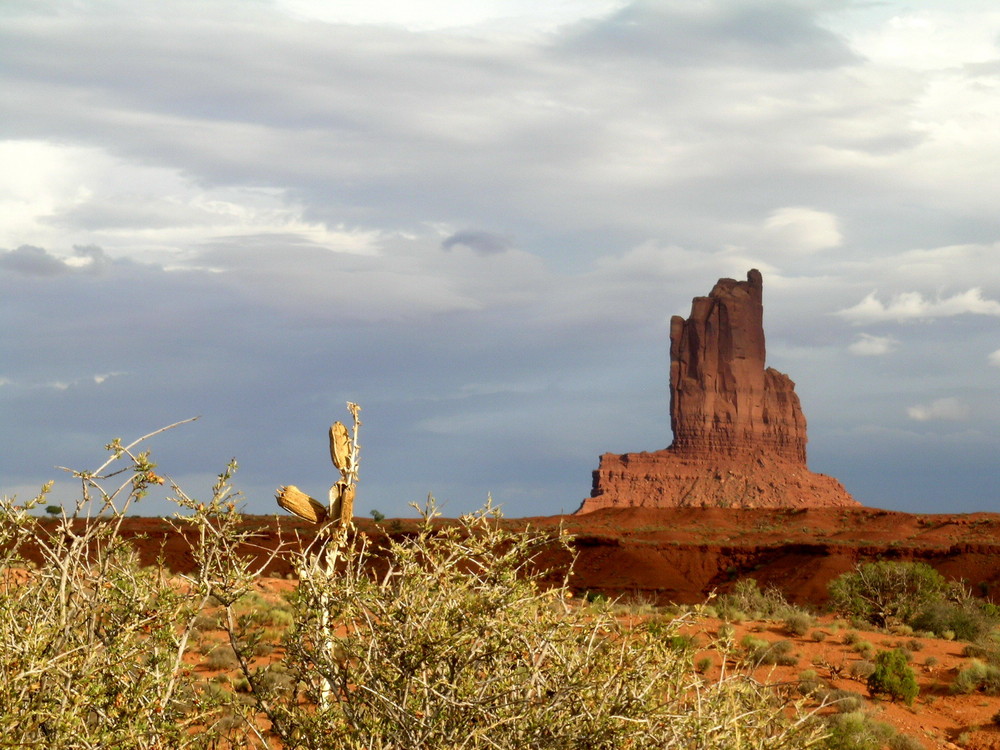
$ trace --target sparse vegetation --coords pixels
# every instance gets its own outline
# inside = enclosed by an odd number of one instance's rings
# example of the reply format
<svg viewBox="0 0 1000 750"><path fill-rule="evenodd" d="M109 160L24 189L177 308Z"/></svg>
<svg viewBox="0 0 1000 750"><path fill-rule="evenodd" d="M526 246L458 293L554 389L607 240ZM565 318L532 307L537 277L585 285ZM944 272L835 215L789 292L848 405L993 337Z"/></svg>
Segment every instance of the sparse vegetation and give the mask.
<svg viewBox="0 0 1000 750"><path fill-rule="evenodd" d="M975 641L989 634L999 624L995 606L976 599L959 587L951 589L952 599L931 602L911 619L914 629L931 632L944 638L944 633L949 633L951 637L966 641Z"/></svg>
<svg viewBox="0 0 1000 750"><path fill-rule="evenodd" d="M771 587L761 590L754 578L746 578L736 582L730 592L719 597L716 607L721 618L728 619L749 619L766 620L787 618L800 622L802 617L810 618L808 614L790 604L778 589Z"/></svg>
<svg viewBox="0 0 1000 750"><path fill-rule="evenodd" d="M1000 695L1000 667L973 659L967 667L959 672L951 686L952 692L966 694L976 692L982 692L989 695Z"/></svg>
<svg viewBox="0 0 1000 750"><path fill-rule="evenodd" d="M897 733L890 725L874 720L864 712L859 710L834 715L829 722L830 735L826 741L825 746L831 750L880 750Z"/></svg>

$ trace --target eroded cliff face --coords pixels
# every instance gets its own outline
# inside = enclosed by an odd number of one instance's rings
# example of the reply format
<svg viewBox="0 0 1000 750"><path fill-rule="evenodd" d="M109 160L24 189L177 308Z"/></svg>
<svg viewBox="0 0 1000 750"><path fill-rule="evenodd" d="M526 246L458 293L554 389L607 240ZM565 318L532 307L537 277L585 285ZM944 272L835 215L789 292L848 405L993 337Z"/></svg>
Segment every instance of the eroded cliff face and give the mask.
<svg viewBox="0 0 1000 750"><path fill-rule="evenodd" d="M671 321L670 418L675 440L668 449L649 453L604 454L594 475L591 497L584 501L578 513L610 507L795 507L859 505L835 479L808 471L806 460L806 421L790 377L766 365L761 273L751 269L746 280L720 279L707 297L695 297L689 319L674 316Z"/></svg>

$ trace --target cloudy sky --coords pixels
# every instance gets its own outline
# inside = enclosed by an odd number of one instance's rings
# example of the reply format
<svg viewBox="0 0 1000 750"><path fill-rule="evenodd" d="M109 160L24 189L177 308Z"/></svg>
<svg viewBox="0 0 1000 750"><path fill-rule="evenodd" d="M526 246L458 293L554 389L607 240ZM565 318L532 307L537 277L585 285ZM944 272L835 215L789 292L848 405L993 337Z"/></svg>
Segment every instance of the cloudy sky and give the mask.
<svg viewBox="0 0 1000 750"><path fill-rule="evenodd" d="M333 478L324 433L350 399L364 408L358 511L402 515L432 492L451 515L480 506L489 492L513 516L571 512L588 493L599 453L657 450L668 445L668 322L721 277L763 271L769 364L793 377L810 424L809 467L837 477L866 505L917 512L1000 510L1000 13L994 0L413 0L2 0L0 21L0 492L26 499L62 467L94 468L112 437L132 438L189 416L200 420L157 437L151 446L162 468L192 495L203 495L231 456L242 464L237 479L251 512L273 512L273 489L289 482L322 497ZM71 496L72 485L62 480L55 497ZM154 498L145 513L169 509Z"/></svg>

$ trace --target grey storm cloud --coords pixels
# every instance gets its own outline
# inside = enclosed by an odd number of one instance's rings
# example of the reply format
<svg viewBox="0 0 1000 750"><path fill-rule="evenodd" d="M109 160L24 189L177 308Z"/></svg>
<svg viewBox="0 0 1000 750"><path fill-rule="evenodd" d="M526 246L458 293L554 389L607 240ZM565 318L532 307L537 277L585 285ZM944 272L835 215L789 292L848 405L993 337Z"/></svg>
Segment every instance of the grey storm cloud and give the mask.
<svg viewBox="0 0 1000 750"><path fill-rule="evenodd" d="M776 68L792 65L798 68L824 68L856 63L860 59L844 41L819 24L816 11L805 4L788 2L694 3L661 2L657 0L644 0L628 5L610 18L584 22L567 41L568 48L580 53L623 58L634 57L670 65L715 67L724 66L746 66Z"/></svg>
<svg viewBox="0 0 1000 750"><path fill-rule="evenodd" d="M71 273L100 273L108 261L102 248L95 246L74 246L74 257L77 262L73 262L52 254L42 248L29 245L23 245L11 250L0 249L0 268L29 276L54 276Z"/></svg>
<svg viewBox="0 0 1000 750"><path fill-rule="evenodd" d="M482 255L488 255L502 253L512 247L512 240L505 236L485 231L465 230L454 233L441 242L443 250L450 250L457 245L462 245Z"/></svg>
<svg viewBox="0 0 1000 750"><path fill-rule="evenodd" d="M27 245L23 245L12 250L6 250L0 249L0 268L27 275L40 276L52 276L67 273L70 269L64 261L46 252L43 248Z"/></svg>

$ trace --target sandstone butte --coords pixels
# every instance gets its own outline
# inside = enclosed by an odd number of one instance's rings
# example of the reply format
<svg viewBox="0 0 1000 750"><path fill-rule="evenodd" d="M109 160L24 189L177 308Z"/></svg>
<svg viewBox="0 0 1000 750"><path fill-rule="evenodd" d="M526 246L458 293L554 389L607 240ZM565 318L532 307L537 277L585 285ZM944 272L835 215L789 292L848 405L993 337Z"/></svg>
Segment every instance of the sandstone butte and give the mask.
<svg viewBox="0 0 1000 750"><path fill-rule="evenodd" d="M674 440L667 449L651 452L601 455L598 469L593 472L592 496L582 502L577 514L608 508L740 507L753 508L860 506L835 478L809 471L806 458L806 420L790 377L765 365L765 340L763 327L762 276L756 269L748 271L746 282L720 278L708 296L694 298L689 319L673 316L670 328L670 414Z"/></svg>

